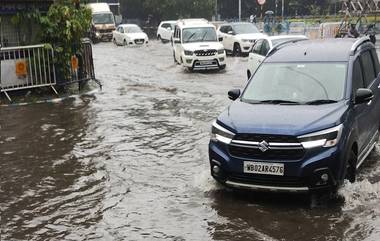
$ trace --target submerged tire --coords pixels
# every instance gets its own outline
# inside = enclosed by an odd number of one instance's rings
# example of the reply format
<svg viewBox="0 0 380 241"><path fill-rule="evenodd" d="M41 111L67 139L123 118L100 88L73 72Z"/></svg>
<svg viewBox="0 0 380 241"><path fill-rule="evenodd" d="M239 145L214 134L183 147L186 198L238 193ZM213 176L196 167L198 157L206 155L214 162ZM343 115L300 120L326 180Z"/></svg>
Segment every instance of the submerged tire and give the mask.
<svg viewBox="0 0 380 241"><path fill-rule="evenodd" d="M241 48L239 43L235 43L234 45L233 52L233 56L241 56Z"/></svg>
<svg viewBox="0 0 380 241"><path fill-rule="evenodd" d="M353 149L351 150L349 154L346 169L346 174L345 179L349 180L352 184L353 183L356 181L357 169L356 167L357 163L357 156Z"/></svg>

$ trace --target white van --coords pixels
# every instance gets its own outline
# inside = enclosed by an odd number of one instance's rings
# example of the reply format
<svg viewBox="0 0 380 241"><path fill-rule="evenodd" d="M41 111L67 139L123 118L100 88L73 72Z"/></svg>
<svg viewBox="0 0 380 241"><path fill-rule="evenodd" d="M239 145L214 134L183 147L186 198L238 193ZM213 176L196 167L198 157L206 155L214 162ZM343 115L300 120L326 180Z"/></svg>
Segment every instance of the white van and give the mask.
<svg viewBox="0 0 380 241"><path fill-rule="evenodd" d="M217 69L221 70L226 68L226 54L223 46L218 39L215 26L204 19L185 19L181 20L178 20L175 26L173 38L173 54L175 62L182 65L191 71L194 70L206 70Z"/></svg>
<svg viewBox="0 0 380 241"><path fill-rule="evenodd" d="M113 32L116 28L114 15L113 14L110 9L109 5L106 3L91 3L87 5L91 10L92 12L92 26L93 26L91 39L96 40L106 40L111 41L113 36Z"/></svg>

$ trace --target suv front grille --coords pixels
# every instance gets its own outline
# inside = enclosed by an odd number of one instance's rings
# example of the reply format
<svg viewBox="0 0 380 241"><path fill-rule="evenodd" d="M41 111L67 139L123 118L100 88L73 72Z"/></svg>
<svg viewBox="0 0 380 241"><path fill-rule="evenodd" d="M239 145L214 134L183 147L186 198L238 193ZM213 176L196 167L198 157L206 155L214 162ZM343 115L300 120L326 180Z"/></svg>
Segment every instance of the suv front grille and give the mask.
<svg viewBox="0 0 380 241"><path fill-rule="evenodd" d="M264 160L268 161L273 160L284 160L282 161L291 160L297 160L302 159L305 154L305 151L303 147L296 137L292 136L280 135L249 134L237 134L232 142L229 146L229 152L231 156L238 158L253 160L257 159L260 160ZM264 149L263 147L261 143L264 143Z"/></svg>
<svg viewBox="0 0 380 241"><path fill-rule="evenodd" d="M198 56L214 56L217 52L217 50L211 49L207 50L198 50L194 51L195 55Z"/></svg>
<svg viewBox="0 0 380 241"><path fill-rule="evenodd" d="M230 155L237 158L250 159L255 160L253 159L266 160L268 161L273 160L296 160L301 159L304 155L305 153L303 148L293 149L287 149L283 148L279 149L268 149L267 151L263 152L258 148L247 147L231 145L230 144L229 149Z"/></svg>

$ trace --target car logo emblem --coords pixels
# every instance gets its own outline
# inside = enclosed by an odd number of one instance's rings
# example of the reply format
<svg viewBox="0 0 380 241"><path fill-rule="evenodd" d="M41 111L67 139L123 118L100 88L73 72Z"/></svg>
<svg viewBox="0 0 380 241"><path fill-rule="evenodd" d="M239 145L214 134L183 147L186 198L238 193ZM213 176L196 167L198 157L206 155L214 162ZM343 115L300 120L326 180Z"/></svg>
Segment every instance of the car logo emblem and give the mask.
<svg viewBox="0 0 380 241"><path fill-rule="evenodd" d="M258 144L259 148L262 152L265 152L269 150L269 144L265 141L263 141Z"/></svg>

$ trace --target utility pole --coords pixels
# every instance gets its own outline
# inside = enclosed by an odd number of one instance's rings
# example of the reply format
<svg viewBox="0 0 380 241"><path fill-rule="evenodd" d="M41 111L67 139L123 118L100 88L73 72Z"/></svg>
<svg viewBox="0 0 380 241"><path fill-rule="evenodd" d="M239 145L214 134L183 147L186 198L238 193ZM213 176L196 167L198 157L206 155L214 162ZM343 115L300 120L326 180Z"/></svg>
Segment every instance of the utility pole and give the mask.
<svg viewBox="0 0 380 241"><path fill-rule="evenodd" d="M239 23L241 20L241 0L239 0Z"/></svg>
<svg viewBox="0 0 380 241"><path fill-rule="evenodd" d="M282 19L284 19L284 0L282 0Z"/></svg>
<svg viewBox="0 0 380 241"><path fill-rule="evenodd" d="M215 0L215 21L218 21L218 0Z"/></svg>

